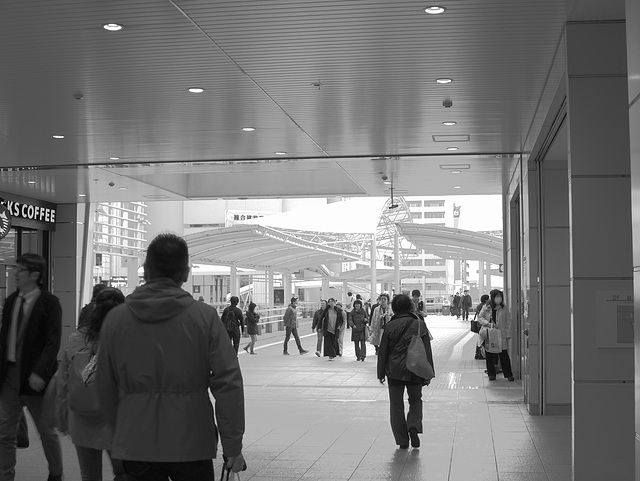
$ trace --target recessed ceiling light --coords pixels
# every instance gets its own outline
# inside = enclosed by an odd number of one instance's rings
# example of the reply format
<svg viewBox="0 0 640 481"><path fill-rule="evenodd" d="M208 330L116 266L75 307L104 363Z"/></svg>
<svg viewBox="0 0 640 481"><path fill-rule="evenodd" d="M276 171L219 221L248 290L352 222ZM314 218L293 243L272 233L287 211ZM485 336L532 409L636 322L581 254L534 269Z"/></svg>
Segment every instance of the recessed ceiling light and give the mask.
<svg viewBox="0 0 640 481"><path fill-rule="evenodd" d="M27 183L32 185L37 183L35 182L37 181L27 181Z"/></svg>
<svg viewBox="0 0 640 481"><path fill-rule="evenodd" d="M459 170L452 170L451 173L454 174L459 174L462 172Z"/></svg>
<svg viewBox="0 0 640 481"><path fill-rule="evenodd" d="M393 184L392 183L392 182L388 180L383 182L383 183L387 185Z"/></svg>
<svg viewBox="0 0 640 481"><path fill-rule="evenodd" d="M429 14L434 15L440 14L445 12L446 8L445 7L437 6L430 6L424 9L424 11Z"/></svg>
<svg viewBox="0 0 640 481"><path fill-rule="evenodd" d="M204 89L202 88L196 87L193 87L188 89L188 91L191 93L200 93L204 92Z"/></svg>
<svg viewBox="0 0 640 481"><path fill-rule="evenodd" d="M110 157L109 156L109 160L120 160L120 157L114 156Z"/></svg>
<svg viewBox="0 0 640 481"><path fill-rule="evenodd" d="M453 186L453 189L461 189L461 186L457 185L459 186Z"/></svg>
<svg viewBox="0 0 640 481"><path fill-rule="evenodd" d="M443 84L447 84L453 82L453 79L449 78L439 78L435 80L438 83Z"/></svg>
<svg viewBox="0 0 640 481"><path fill-rule="evenodd" d="M78 197L86 197L86 194L78 194Z"/></svg>
<svg viewBox="0 0 640 481"><path fill-rule="evenodd" d="M460 149L457 147L448 147L447 150L450 151L456 151Z"/></svg>
<svg viewBox="0 0 640 481"><path fill-rule="evenodd" d="M64 135L53 135L52 137L55 139L64 139Z"/></svg>
<svg viewBox="0 0 640 481"><path fill-rule="evenodd" d="M106 30L111 31L118 31L122 29L123 29L123 25L115 23L108 23L101 26Z"/></svg>
<svg viewBox="0 0 640 481"><path fill-rule="evenodd" d="M276 155L286 155L287 153L283 151L277 151L273 153Z"/></svg>
<svg viewBox="0 0 640 481"><path fill-rule="evenodd" d="M446 121L441 123L444 125L447 126L452 126L457 124L457 122L455 121Z"/></svg>
<svg viewBox="0 0 640 481"><path fill-rule="evenodd" d="M126 190L129 188L125 187L119 187L119 190Z"/></svg>
<svg viewBox="0 0 640 481"><path fill-rule="evenodd" d="M256 130L255 128L251 127L245 127L241 129L246 132L251 132Z"/></svg>

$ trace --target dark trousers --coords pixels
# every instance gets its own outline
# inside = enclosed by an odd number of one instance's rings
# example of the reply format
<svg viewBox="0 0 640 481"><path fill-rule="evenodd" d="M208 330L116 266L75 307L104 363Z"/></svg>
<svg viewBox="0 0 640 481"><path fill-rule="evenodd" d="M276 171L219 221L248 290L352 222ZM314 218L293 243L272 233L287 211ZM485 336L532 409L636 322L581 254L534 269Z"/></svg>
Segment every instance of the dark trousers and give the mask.
<svg viewBox="0 0 640 481"><path fill-rule="evenodd" d="M332 358L336 357L339 352L337 340L336 336L332 333L328 331L323 331L324 335L324 356Z"/></svg>
<svg viewBox="0 0 640 481"><path fill-rule="evenodd" d="M285 327L286 331L283 349L284 353L288 351L288 343L292 333L293 335L295 340L299 351L301 352L304 350L301 344L299 336L297 330L297 328L293 327Z"/></svg>
<svg viewBox="0 0 640 481"><path fill-rule="evenodd" d="M487 373L489 377L496 377L496 365L499 359L502 366L503 374L506 379L513 376L511 367L510 358L507 350L502 350L502 353L492 353L485 351L486 363L487 369Z"/></svg>
<svg viewBox="0 0 640 481"><path fill-rule="evenodd" d="M236 331L227 331L228 334L233 344L236 353L238 353L240 341L240 333L239 329L234 330Z"/></svg>
<svg viewBox="0 0 640 481"><path fill-rule="evenodd" d="M128 476L130 481L167 481L170 479L174 481L213 481L214 477L213 466L212 460L205 460L186 462L151 462L124 460L123 463L124 469Z"/></svg>
<svg viewBox="0 0 640 481"><path fill-rule="evenodd" d="M462 314L463 320L469 320L469 307L462 307Z"/></svg>
<svg viewBox="0 0 640 481"><path fill-rule="evenodd" d="M388 378L388 385L390 404L390 422L395 441L397 445L409 445L409 439L408 431L414 427L418 433L423 433L422 421L423 417L422 394L422 385ZM409 410L405 419L404 406L404 395L405 387L408 395L409 405Z"/></svg>
<svg viewBox="0 0 640 481"><path fill-rule="evenodd" d="M356 341L352 341L354 342L355 352L357 359L363 358L362 359L366 358L366 342L364 338Z"/></svg>

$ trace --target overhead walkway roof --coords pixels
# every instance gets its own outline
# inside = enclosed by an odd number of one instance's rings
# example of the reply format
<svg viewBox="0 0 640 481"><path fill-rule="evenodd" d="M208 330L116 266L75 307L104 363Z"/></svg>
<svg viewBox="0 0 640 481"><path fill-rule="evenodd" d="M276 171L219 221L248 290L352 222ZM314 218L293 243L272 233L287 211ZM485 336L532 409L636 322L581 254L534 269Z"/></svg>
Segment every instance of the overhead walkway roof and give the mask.
<svg viewBox="0 0 640 481"><path fill-rule="evenodd" d="M331 280L337 280L351 282L370 282L372 278L371 268L362 268L360 269L355 269L339 273ZM420 278L424 276L428 278L431 277L431 272L423 269L400 267L400 274L402 278ZM395 269L391 268L376 268L376 278L378 282L391 281L395 279Z"/></svg>
<svg viewBox="0 0 640 481"><path fill-rule="evenodd" d="M302 269L313 269L327 263L359 261L360 256L352 252L308 241L282 231L257 225L237 225L232 227L213 229L188 235L184 237L189 247L191 262L251 268L265 270L272 269L276 271L296 271Z"/></svg>
<svg viewBox="0 0 640 481"><path fill-rule="evenodd" d="M415 246L429 253L445 259L474 260L483 261L498 264L503 263L503 242L502 238L476 232L456 228L410 223L396 223L399 233Z"/></svg>

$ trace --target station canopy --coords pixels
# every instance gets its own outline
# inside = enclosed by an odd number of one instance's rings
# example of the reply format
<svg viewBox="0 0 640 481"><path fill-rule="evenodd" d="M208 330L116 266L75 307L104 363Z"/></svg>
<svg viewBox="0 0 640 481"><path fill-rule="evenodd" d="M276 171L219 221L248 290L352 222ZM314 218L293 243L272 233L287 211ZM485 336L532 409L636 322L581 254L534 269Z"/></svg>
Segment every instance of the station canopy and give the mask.
<svg viewBox="0 0 640 481"><path fill-rule="evenodd" d="M305 269L316 269L325 264L340 262L352 262L360 259L359 255L350 251L306 240L285 231L257 225L237 225L230 227L213 229L188 235L184 237L189 247L191 262L204 264L225 265L263 270L294 271Z"/></svg>
<svg viewBox="0 0 640 481"><path fill-rule="evenodd" d="M503 263L503 239L492 235L460 229L426 224L402 223L396 223L399 233L416 247L443 259L476 260L499 264Z"/></svg>

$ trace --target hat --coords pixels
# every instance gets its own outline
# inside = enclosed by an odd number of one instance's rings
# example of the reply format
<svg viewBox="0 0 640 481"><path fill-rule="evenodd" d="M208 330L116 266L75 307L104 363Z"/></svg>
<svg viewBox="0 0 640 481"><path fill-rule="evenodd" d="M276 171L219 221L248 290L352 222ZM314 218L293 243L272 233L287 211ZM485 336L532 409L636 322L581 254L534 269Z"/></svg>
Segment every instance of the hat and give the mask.
<svg viewBox="0 0 640 481"><path fill-rule="evenodd" d="M294 296L295 297L292 297L290 302L293 303L298 301L298 298Z"/></svg>

